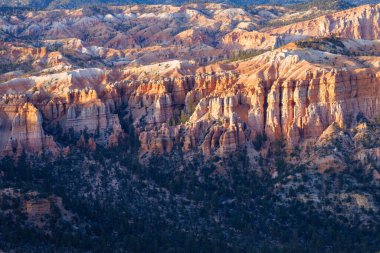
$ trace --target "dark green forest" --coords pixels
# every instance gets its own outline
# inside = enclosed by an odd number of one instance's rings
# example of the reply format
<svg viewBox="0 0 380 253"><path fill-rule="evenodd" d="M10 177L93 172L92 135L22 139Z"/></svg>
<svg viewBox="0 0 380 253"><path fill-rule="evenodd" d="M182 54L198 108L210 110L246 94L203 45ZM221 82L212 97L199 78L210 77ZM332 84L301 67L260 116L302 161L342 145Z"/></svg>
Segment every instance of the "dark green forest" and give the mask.
<svg viewBox="0 0 380 253"><path fill-rule="evenodd" d="M56 195L62 197L65 208L76 214L75 221L68 223L58 216L50 218L49 228L52 232L48 234L26 222L25 215L18 211L8 213L0 211L0 249L6 251L27 252L335 252L376 252L380 246L379 215L370 210L365 212L372 217L370 224L364 226L359 215L348 218L342 214L341 206L327 200L323 203L301 202L292 197L298 193L314 191L321 195L325 190L341 192L370 191L375 193L377 204L380 200L379 188L357 167L348 168L345 173L328 172L324 176L303 166L292 167L282 159L284 153L281 139L273 145L271 157L280 171L280 176L274 179L265 172L259 175L251 168L244 150L227 158L216 157L211 161L205 163L202 157L198 157L189 162L182 159L181 150L176 150L176 156L166 157L152 157L148 165L143 166L136 161L138 143L133 139L116 149L100 149L94 152L76 149L68 156L53 160L48 157L29 159L23 154L16 163L12 158L4 158L1 162L0 189L12 188L19 189L21 193L36 191L42 196ZM297 180L305 181L289 191L281 190L278 185L286 185L290 175L301 174ZM219 174L216 164L222 164L228 169ZM3 204L2 209L15 210ZM260 162L265 165L267 158Z"/></svg>

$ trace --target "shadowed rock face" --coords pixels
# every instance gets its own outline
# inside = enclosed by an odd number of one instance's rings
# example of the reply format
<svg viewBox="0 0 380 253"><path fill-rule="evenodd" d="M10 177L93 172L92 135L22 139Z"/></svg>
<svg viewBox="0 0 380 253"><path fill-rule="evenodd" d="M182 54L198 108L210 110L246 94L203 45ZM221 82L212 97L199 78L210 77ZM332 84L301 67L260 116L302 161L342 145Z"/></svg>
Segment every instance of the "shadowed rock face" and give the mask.
<svg viewBox="0 0 380 253"><path fill-rule="evenodd" d="M291 147L310 139L317 139L330 125L335 124L341 128L349 127L359 114L371 119L379 116L379 55L378 30L379 5L367 5L279 28L259 30L259 22L282 17L286 9L282 7L257 7L256 13L217 4L183 6L112 7L102 14L88 13L83 10L70 10L25 12L23 21L17 17L2 18L2 30L19 38L19 42L3 42L0 59L3 63L29 64L22 73L8 72L1 75L0 126L2 155L19 155L23 152L40 154L44 152L59 154L64 147L62 140L63 136L74 135L78 145L96 149L97 145L114 146L124 134L120 123L129 118L140 138L140 154L169 153L177 147L188 153L201 153L207 157L216 154L224 156L245 147L249 147L258 135L266 135L271 142L283 136ZM333 35L341 38L332 38L323 48L306 47L316 38ZM35 47L25 40L25 33L32 34L37 33L43 45ZM83 41L84 30L92 38ZM60 23L51 21L53 13ZM308 37L303 45L296 41ZM339 47L344 54L332 51Z"/></svg>

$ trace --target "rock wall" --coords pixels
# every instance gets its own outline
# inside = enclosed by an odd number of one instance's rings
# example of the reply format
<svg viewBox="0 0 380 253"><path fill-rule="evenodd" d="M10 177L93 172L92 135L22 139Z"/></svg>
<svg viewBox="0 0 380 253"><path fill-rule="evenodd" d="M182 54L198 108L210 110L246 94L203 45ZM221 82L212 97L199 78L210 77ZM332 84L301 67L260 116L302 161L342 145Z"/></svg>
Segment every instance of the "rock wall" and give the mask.
<svg viewBox="0 0 380 253"><path fill-rule="evenodd" d="M346 10L332 14L326 15L310 20L289 25L271 30L269 34L276 35L280 34L283 35L302 36L323 37L336 36L344 38L371 40L376 40L380 38L380 27L379 23L380 15L379 16L380 4L375 5L363 5L356 8Z"/></svg>
<svg viewBox="0 0 380 253"><path fill-rule="evenodd" d="M46 151L53 154L57 154L58 149L56 144L51 136L46 135L42 127L43 120L40 112L33 104L26 102L27 103L21 104L18 107L14 107L15 111L14 111L9 114L11 122L11 133L7 136L1 136L5 138L8 137L8 142L3 150L3 154L12 156L15 155L19 156L24 152L28 152L33 153L40 154L44 151Z"/></svg>
<svg viewBox="0 0 380 253"><path fill-rule="evenodd" d="M239 80L222 84L217 81L221 79L206 78L214 81L207 86L214 88L206 92L201 84L205 80L194 79L193 90L188 92L184 101L180 101L184 112L188 112L190 102L197 104L194 111L190 114L187 122L179 126L171 126L166 123L160 127L160 123L168 120L167 114L163 113L162 108L169 108L167 101L172 101L175 94L166 92L165 99L157 95L150 110L144 111L145 115L164 115L160 121L156 120L154 125L141 125L139 120L135 122L140 134L140 139L143 151L149 152L150 147L161 153L170 151L174 145L180 145L186 151L199 149L204 155L210 155L216 152L222 155L235 151L251 141L259 134L265 134L269 140L274 140L284 136L290 145L297 145L302 140L319 137L325 129L334 122L342 128L351 126L355 121L357 116L360 112L369 118L374 118L380 115L378 98L380 78L377 74L369 70L355 72L343 71L320 72L310 73L305 79L285 80L278 79L273 81L263 80L241 86L236 90L234 86L239 85ZM203 94L200 100L194 98L196 94ZM223 92L219 92L218 86L224 86ZM172 105L170 111L174 111L176 107ZM226 94L226 87L230 87ZM135 119L145 118L142 116Z"/></svg>

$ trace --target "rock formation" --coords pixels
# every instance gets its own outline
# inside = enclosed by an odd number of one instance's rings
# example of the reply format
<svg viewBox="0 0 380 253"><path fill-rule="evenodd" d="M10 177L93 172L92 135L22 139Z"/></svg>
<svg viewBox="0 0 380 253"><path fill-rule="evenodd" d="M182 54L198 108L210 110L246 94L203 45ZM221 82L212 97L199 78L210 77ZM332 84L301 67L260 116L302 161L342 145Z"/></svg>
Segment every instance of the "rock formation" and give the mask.
<svg viewBox="0 0 380 253"><path fill-rule="evenodd" d="M332 14L323 16L310 20L305 21L274 29L269 32L273 35L277 35L275 34L298 36L325 37L334 36L351 39L355 39L374 40L379 39L380 35L379 16L380 4L375 5L364 5Z"/></svg>
<svg viewBox="0 0 380 253"><path fill-rule="evenodd" d="M58 150L57 146L52 137L45 135L42 125L43 121L42 116L38 109L28 102L19 106L10 116L14 116L11 119L11 130L10 134L8 138L8 142L3 150L3 154L12 156L15 155L20 156L24 151L39 154L43 151L46 151L50 153L57 154Z"/></svg>
<svg viewBox="0 0 380 253"><path fill-rule="evenodd" d="M379 5L366 5L283 27L259 29L259 24L285 16L285 7L257 7L257 14L218 4L204 4L180 8L174 6L146 7L145 13L135 11L141 7L116 7L107 15L89 15L80 10L56 10L57 19L66 20L71 14L76 22L66 22L60 27L48 25L30 29L37 16L27 16L23 25L32 34L39 31L42 45L32 46L26 42L1 44L6 50L1 50L0 59L4 62L16 61L23 66L27 63L32 67L21 73L6 73L1 76L0 93L3 97L0 102L0 147L4 154L40 153L46 150L57 154L61 149L63 137L80 146L95 150L99 145L113 147L126 137L121 122L132 124L141 144L140 153L170 153L174 150L182 150L187 153L200 153L207 157L215 155L225 156L243 148L251 148L253 140L264 135L271 142L283 136L289 146L296 146L309 139L316 140L333 123L342 128L352 127L358 114L372 120L379 116L379 75L378 52L380 45L374 40L378 38ZM10 21L2 20L2 29L21 37L19 30L10 25ZM325 35L329 46L313 47L313 37L320 40ZM49 23L49 11L37 12L40 23ZM131 21L135 22L129 31L111 33ZM304 43L285 43L311 37ZM93 40L86 39L83 34L94 35ZM150 26L148 30L140 28L142 24ZM67 38L62 34L70 34L76 38ZM95 37L95 31L102 31L101 35ZM240 59L239 52L245 53ZM180 26L178 20L185 21ZM66 31L58 36L60 30Z"/></svg>

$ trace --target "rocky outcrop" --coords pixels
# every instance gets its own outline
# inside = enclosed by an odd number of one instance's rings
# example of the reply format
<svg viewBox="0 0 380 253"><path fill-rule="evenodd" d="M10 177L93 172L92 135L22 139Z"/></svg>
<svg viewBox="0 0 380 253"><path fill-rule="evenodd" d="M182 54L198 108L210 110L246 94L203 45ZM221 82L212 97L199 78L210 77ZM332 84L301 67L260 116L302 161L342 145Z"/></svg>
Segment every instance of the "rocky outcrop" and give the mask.
<svg viewBox="0 0 380 253"><path fill-rule="evenodd" d="M285 14L285 7L259 7L256 15L241 9L215 4L205 4L182 8L173 6L136 8L137 12L121 7L115 7L119 14L88 16L82 11L57 11L56 15L63 19L69 14L75 17L76 22L67 22L55 31L64 30L75 38L55 38L47 40L35 47L3 42L3 47L10 50L1 50L0 57L9 61L24 57L21 62L32 60L36 77L31 74L9 80L15 73L3 76L5 81L0 85L1 102L0 113L0 148L7 154L19 154L24 151L36 153L54 146L47 132L58 139L65 138L74 145L95 150L100 146L115 147L126 136L120 124L128 128L130 123L139 137L142 153L170 153L174 150L181 150L187 153L201 153L207 157L215 155L224 156L244 148L251 148L254 139L266 136L270 142L284 136L290 148L310 139L316 140L330 125L335 124L341 128L351 127L358 114L371 119L379 116L379 64L374 52L378 51L378 43L362 39L378 39L378 27L379 5L367 5L279 28L257 31L260 23L276 19ZM336 36L327 41L329 48L314 48L309 40L301 49L298 42L283 46L287 41L307 37L333 36L334 34L350 40L340 41ZM70 66L70 62L84 66L93 64L100 67L73 70L50 74L38 72L37 68L55 67L64 63ZM55 35L46 31L51 25L27 30L38 31L42 38ZM241 51L245 51L249 58L223 60ZM357 56L371 49L371 57L352 56L346 50L353 47ZM7 33L17 35L18 31L7 26L7 21L3 19L3 29L10 29ZM28 15L21 30L26 28L35 18ZM80 28L86 35L98 34L90 41L76 30ZM127 35L119 29L124 27L126 20L130 26ZM38 13L41 20L49 20L47 13ZM341 51L331 51L337 44ZM183 20L184 24L179 27L178 20ZM116 67L125 64L128 68ZM199 11L202 6L207 12ZM258 51L262 53L253 58Z"/></svg>
<svg viewBox="0 0 380 253"><path fill-rule="evenodd" d="M199 76L193 79L192 90L188 92L184 101L178 99L177 104L184 106L182 111L189 114L189 123L182 126L185 130L183 143L177 143L170 138L179 138L165 127L166 131L156 131L154 135L150 126L147 136L145 130L141 129L143 138L140 139L146 152L150 147L144 142L152 143L152 138L161 143L163 139L168 140L169 146L179 144L186 151L197 149L206 155L214 154L216 150L222 154L227 154L237 150L253 139L259 134L264 134L272 141L284 136L289 145L298 145L302 140L318 138L327 127L335 122L340 128L350 127L358 114L363 114L370 119L379 115L379 107L377 101L379 79L374 69L346 70L336 69L327 65L321 68L314 65L313 58L302 60L307 56L298 54L297 50L284 52L280 48L273 59L262 63L262 59L272 57L270 53L255 58L239 65L233 70L241 75L237 78L229 78L229 74L221 75ZM164 115L161 104L169 105L161 101L171 101L167 99L160 101L148 111L146 115ZM161 86L166 98L176 96L169 91L169 82ZM140 121L135 121L137 128ZM170 106L174 110L175 106Z"/></svg>
<svg viewBox="0 0 380 253"><path fill-rule="evenodd" d="M36 117L37 125L41 125L42 119L46 119L47 129L62 128L62 133L73 131L78 138L85 133L91 136L96 144L115 146L123 135L119 117L115 112L123 107L127 109L140 140L142 153L150 152L169 153L177 146L187 152L198 151L207 156L215 154L226 155L244 147L259 135L265 135L272 141L284 136L290 145L295 145L306 139L319 137L326 128L334 122L343 128L349 126L359 113L373 119L380 114L377 100L379 77L375 68L365 68L358 63L352 61L350 69L338 67L346 60L343 56L333 58L328 53L313 51L280 48L248 60L229 65L217 64L195 70L192 75L185 75L147 80L136 78L136 72L124 74L116 77L130 79L105 85L97 84L90 88L69 90L66 94L61 92L51 99L42 91L33 95L30 99L40 116ZM32 150L43 149L50 141L44 141L43 128L34 126L29 128L40 134L31 135L30 139L42 139L33 145L26 145ZM11 95L4 98L7 104L3 109L12 119L17 116L19 102L14 105L10 104ZM20 131L16 123L12 128L14 138L19 139L26 130ZM109 80L114 73L108 73L101 80ZM8 151L18 146L14 140L12 145L8 145ZM22 97L17 100L26 103L27 97ZM317 65L321 58L325 60L324 65ZM213 72L207 69L219 70Z"/></svg>
<svg viewBox="0 0 380 253"><path fill-rule="evenodd" d="M41 114L37 108L30 103L25 103L18 108L14 116L11 121L11 131L8 142L3 151L3 154L11 156L15 155L19 156L24 152L28 152L36 154L40 154L44 151L55 154L55 156L58 152L58 148L56 144L51 136L46 135L42 127L43 120Z"/></svg>
<svg viewBox="0 0 380 253"><path fill-rule="evenodd" d="M164 123L160 129L154 129L149 131L145 131L140 134L139 138L141 145L141 151L145 153L150 152L155 154L159 154L170 153L173 149L175 136L178 136L178 131L177 133L178 128L169 127Z"/></svg>
<svg viewBox="0 0 380 253"><path fill-rule="evenodd" d="M61 150L51 136L47 135L46 131L53 133L55 137L60 138L68 134L73 134L78 138L84 134L92 136L86 145L92 149L96 149L96 142L105 146L113 146L118 145L119 139L125 135L121 127L118 115L114 114L117 104L121 102L115 96L115 101L111 99L113 94L107 93L113 89L104 91L105 103L99 98L97 93L94 89L72 90L65 97L59 97L46 101L49 98L42 94L35 94L31 97L23 95L5 95L2 99L0 105L0 113L1 123L0 132L3 141L1 143L3 155L18 156L23 153L32 154L52 153L54 155L58 155Z"/></svg>
<svg viewBox="0 0 380 253"><path fill-rule="evenodd" d="M29 192L22 194L15 194L21 203L20 207L22 212L25 216L27 218L27 222L41 229L42 228L46 231L47 235L50 231L49 224L50 219L57 219L58 216L67 221L72 221L73 215L72 213L65 209L62 202L62 198L57 196L53 195L46 197L41 195L36 192Z"/></svg>
<svg viewBox="0 0 380 253"><path fill-rule="evenodd" d="M255 31L251 31L241 30L237 29L229 33L222 38L222 42L224 46L229 49L244 50L252 49L256 50L263 49L272 49L280 46L280 42L277 36L273 36L269 34Z"/></svg>
<svg viewBox="0 0 380 253"><path fill-rule="evenodd" d="M104 91L105 101L99 98L99 97L95 89L84 89L82 90L74 90L67 93L64 100L50 101L44 108L44 115L59 124L65 132L73 131L76 134L80 134L84 132L94 135L98 141L104 144L107 143L109 135L117 135L122 132L118 115L114 114L118 101L117 97L113 101L112 95Z"/></svg>
<svg viewBox="0 0 380 253"><path fill-rule="evenodd" d="M325 37L336 36L351 39L355 39L376 40L380 38L380 31L379 18L380 4L375 5L365 5L355 8L319 17L318 18L290 25L274 29L269 32L273 35L283 35L320 37Z"/></svg>

